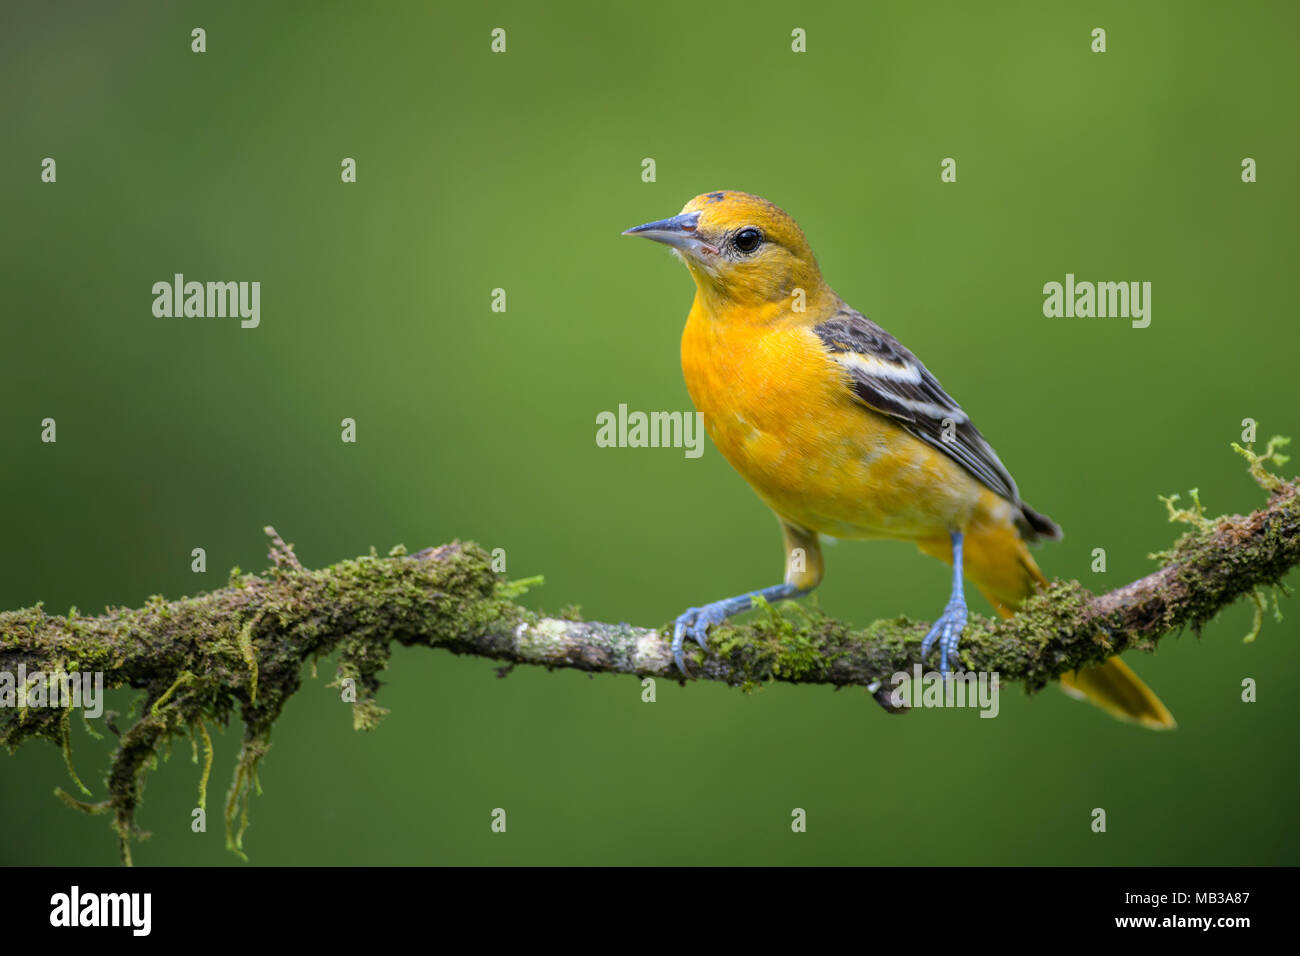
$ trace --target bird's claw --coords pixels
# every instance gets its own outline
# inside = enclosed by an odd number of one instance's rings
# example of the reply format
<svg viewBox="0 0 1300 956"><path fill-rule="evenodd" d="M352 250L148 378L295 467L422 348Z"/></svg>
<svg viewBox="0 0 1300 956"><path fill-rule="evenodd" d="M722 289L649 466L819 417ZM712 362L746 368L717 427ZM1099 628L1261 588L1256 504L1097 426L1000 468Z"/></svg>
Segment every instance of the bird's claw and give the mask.
<svg viewBox="0 0 1300 956"><path fill-rule="evenodd" d="M955 660L960 639L967 622L967 608L963 600L955 599L949 602L940 617L936 620L923 641L921 649L922 661L926 658L937 640L940 648L940 673L946 678L949 673L949 663L950 657Z"/></svg>
<svg viewBox="0 0 1300 956"><path fill-rule="evenodd" d="M677 668L684 676L687 672L684 662L683 649L684 639L689 637L703 649L707 651L707 635L709 628L724 621L727 616L725 602L717 602L700 607L689 608L676 618L671 648Z"/></svg>

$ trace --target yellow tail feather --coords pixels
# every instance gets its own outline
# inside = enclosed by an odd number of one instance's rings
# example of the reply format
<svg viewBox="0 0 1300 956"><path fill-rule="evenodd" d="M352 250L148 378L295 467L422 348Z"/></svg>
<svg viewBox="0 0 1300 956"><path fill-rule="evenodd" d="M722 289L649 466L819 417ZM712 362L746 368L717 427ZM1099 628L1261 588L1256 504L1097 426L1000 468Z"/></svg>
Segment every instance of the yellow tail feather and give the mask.
<svg viewBox="0 0 1300 956"><path fill-rule="evenodd" d="M1062 688L1069 696L1089 701L1117 718L1134 722L1151 729L1174 729L1176 723L1171 713L1148 686L1117 656L1112 656L1099 665L1068 673L1059 678Z"/></svg>
<svg viewBox="0 0 1300 956"><path fill-rule="evenodd" d="M1048 583L1013 525L981 521L968 528L965 537L963 571L1003 617L1011 617L1016 607L1040 585ZM1168 709L1141 679L1117 657L1110 657L1100 664L1063 675L1060 681L1063 690L1072 697L1089 701L1113 716L1153 729L1171 729L1177 725ZM951 547L947 538L919 540L918 545L923 552L951 563Z"/></svg>

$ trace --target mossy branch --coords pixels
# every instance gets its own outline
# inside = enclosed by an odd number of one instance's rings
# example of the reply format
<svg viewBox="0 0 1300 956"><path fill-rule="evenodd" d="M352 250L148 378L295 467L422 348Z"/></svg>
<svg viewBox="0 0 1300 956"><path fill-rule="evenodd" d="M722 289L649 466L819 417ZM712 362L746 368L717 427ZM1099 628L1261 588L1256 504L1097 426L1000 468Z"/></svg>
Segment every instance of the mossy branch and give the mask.
<svg viewBox="0 0 1300 956"><path fill-rule="evenodd" d="M135 687L144 693L133 725L120 733L110 712L104 722L120 738L108 777L108 796L101 803L86 803L58 790L65 802L87 812L111 814L128 864L144 774L174 737L201 735L206 755L200 794L205 793L212 752L206 722L226 725L237 708L245 726L240 758L225 806L228 847L240 855L249 797L258 788L256 771L283 705L300 687L303 664L338 653L338 685L353 707L354 727L369 730L385 713L374 699L393 644L434 647L506 662L679 680L665 630L540 615L514 603L522 582L501 582L483 548L461 541L409 555L401 547L312 571L270 527L272 568L260 576L233 572L226 588L172 602L155 595L138 609L111 608L97 617L48 615L42 606L0 613L0 673L102 673L105 688ZM1197 629L1242 595L1260 602L1260 587L1277 584L1300 559L1300 480L1282 481L1264 467L1283 460L1271 444L1263 456L1243 449L1256 479L1271 495L1267 506L1248 515L1206 518L1200 510L1177 510L1169 498L1171 517L1192 527L1171 549L1158 555L1160 570L1106 594L1094 595L1076 581L1056 582L1009 620L971 619L960 648L962 668L999 673L1003 684L1018 680L1032 692L1067 672L1135 647L1150 651L1161 636L1186 626ZM864 686L888 709L891 676L921 662L919 648L928 624L899 618L857 629L799 605L788 604L714 630L710 654L693 651L690 676L750 687L769 681ZM0 739L10 750L32 738L45 738L62 747L73 779L68 712L65 708L0 706Z"/></svg>

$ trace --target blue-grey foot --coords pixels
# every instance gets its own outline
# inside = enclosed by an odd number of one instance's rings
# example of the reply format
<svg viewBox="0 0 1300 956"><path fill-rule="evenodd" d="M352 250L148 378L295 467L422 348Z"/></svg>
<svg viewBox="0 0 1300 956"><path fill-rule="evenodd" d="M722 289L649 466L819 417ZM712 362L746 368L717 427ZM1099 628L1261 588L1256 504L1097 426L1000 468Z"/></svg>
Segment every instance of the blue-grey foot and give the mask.
<svg viewBox="0 0 1300 956"><path fill-rule="evenodd" d="M956 660L960 639L967 621L968 613L963 591L962 552L962 532L952 532L953 580L950 598L941 616L936 620L923 641L921 649L922 661L928 656L937 641L940 649L940 673L946 678L949 673L949 660Z"/></svg>
<svg viewBox="0 0 1300 956"><path fill-rule="evenodd" d="M958 597L947 604L942 614L934 623L922 644L922 660L926 658L937 640L940 650L940 672L944 677L948 676L950 659L955 661L961 636L967 621L967 608L963 598Z"/></svg>
<svg viewBox="0 0 1300 956"><path fill-rule="evenodd" d="M689 608L676 618L671 648L677 668L682 674L686 674L683 651L684 642L687 636L707 652L707 637L710 627L721 623L727 618L750 609L756 596L771 602L799 597L807 593L789 584L781 584L697 607Z"/></svg>

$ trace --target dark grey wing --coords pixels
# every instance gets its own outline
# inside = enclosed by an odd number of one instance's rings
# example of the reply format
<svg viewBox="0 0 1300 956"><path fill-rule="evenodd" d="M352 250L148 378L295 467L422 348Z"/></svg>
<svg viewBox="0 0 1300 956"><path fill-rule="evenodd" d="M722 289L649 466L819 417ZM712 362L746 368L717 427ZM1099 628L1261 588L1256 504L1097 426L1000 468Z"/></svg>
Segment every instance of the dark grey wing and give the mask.
<svg viewBox="0 0 1300 956"><path fill-rule="evenodd" d="M914 355L880 326L845 305L833 316L813 328L830 354L847 371L855 399L872 409L891 418L911 434L952 458L984 485L1019 508L1023 516L1022 531L1030 541L1040 536L1060 538L1059 527L1025 505L1011 476L994 451L958 404L945 392L938 381Z"/></svg>

